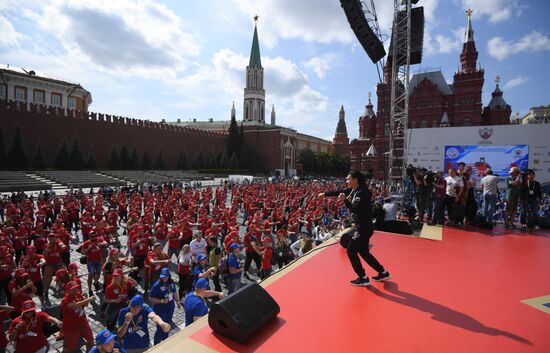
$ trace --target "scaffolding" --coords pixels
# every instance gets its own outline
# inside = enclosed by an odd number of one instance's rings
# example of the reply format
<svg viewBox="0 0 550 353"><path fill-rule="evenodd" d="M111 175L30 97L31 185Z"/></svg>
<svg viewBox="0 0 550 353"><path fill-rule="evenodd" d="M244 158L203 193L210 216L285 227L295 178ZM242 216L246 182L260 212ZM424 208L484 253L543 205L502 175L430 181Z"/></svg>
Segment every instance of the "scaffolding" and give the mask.
<svg viewBox="0 0 550 353"><path fill-rule="evenodd" d="M406 140L408 124L409 79L410 67L411 33L411 0L394 0L394 16L392 29L391 56L387 59L391 61L391 83L390 130L388 168L390 181L394 183L401 182L405 179L407 162L407 142Z"/></svg>

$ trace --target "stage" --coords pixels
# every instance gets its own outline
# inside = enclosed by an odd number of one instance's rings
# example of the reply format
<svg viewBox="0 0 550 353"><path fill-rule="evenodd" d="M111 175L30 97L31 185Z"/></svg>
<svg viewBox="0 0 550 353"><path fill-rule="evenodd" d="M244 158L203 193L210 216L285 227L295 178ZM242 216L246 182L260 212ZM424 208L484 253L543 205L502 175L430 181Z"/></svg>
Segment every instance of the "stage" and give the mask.
<svg viewBox="0 0 550 353"><path fill-rule="evenodd" d="M550 256L550 234L541 231L534 233L506 230L500 226L491 231L462 230L451 228L441 228L442 241L378 232L372 238L372 252L392 274L392 280L363 288L349 285L349 280L355 278L344 249L337 244L315 251L261 283L282 308L279 317L263 328L243 346L212 333L205 317L153 348L150 352L364 352L374 353L439 352L475 353L535 352L550 353L550 275L548 271ZM368 275L374 275L372 269L367 268Z"/></svg>

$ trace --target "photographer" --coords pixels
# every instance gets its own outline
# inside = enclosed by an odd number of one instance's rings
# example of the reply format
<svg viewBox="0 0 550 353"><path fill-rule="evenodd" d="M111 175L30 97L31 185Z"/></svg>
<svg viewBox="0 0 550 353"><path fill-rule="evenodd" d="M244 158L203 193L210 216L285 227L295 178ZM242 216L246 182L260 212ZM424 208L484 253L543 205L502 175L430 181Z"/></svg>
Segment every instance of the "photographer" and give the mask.
<svg viewBox="0 0 550 353"><path fill-rule="evenodd" d="M535 173L533 170L529 170L526 175L526 180L521 186L521 196L523 204L523 212L525 213L526 225L527 230L538 229L538 220L539 204L542 199L541 187L539 182L535 180Z"/></svg>
<svg viewBox="0 0 550 353"><path fill-rule="evenodd" d="M504 218L505 228L510 229L515 227L514 222L514 218L517 208L520 194L521 178L518 167L512 167L509 172L509 177L507 177L506 182L507 187L506 190L506 208L504 214Z"/></svg>

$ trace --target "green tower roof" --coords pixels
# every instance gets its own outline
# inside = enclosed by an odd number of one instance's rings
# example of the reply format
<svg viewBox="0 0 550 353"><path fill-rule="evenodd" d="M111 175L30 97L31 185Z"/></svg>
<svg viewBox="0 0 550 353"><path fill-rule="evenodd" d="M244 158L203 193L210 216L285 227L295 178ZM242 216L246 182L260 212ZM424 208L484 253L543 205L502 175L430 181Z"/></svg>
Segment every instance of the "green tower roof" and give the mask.
<svg viewBox="0 0 550 353"><path fill-rule="evenodd" d="M257 31L257 27L255 26L252 45L251 51L250 58L249 66L261 66L259 43Z"/></svg>
<svg viewBox="0 0 550 353"><path fill-rule="evenodd" d="M346 124L344 119L339 119L336 130L337 135L338 134L346 134L347 136L347 131Z"/></svg>

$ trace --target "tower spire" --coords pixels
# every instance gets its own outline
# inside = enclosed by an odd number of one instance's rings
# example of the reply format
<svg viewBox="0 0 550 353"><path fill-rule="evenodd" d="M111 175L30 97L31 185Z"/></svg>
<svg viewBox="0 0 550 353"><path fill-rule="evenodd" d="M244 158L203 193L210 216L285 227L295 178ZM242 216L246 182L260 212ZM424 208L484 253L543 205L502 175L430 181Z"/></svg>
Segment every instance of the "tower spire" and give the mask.
<svg viewBox="0 0 550 353"><path fill-rule="evenodd" d="M274 108L274 104L272 105L271 118L271 125L276 125L276 113Z"/></svg>
<svg viewBox="0 0 550 353"><path fill-rule="evenodd" d="M261 62L259 44L258 36L257 31L257 23L259 16L257 15L255 16L254 17L255 25L252 45L250 57L249 66L261 66Z"/></svg>
<svg viewBox="0 0 550 353"><path fill-rule="evenodd" d="M465 34L465 42L473 42L474 40L474 31L473 31L471 19L473 11L472 9L468 8L465 12L468 18L468 23L467 28Z"/></svg>

